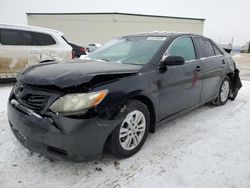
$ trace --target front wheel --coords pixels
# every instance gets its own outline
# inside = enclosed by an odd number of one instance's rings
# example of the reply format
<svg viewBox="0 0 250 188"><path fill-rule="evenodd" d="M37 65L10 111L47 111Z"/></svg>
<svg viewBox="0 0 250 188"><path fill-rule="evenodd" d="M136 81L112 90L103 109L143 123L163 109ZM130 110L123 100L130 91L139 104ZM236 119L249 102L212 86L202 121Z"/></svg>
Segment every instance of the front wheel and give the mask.
<svg viewBox="0 0 250 188"><path fill-rule="evenodd" d="M230 92L230 80L228 76L226 76L222 82L221 86L220 87L218 96L212 103L215 105L220 106L226 104L228 100Z"/></svg>
<svg viewBox="0 0 250 188"><path fill-rule="evenodd" d="M125 158L129 157L133 155L139 151L143 145L147 137L149 128L150 120L150 114L148 109L146 105L143 103L139 101L135 100L130 100L126 106L125 115L125 117L121 124L115 128L115 129L112 133L111 137L111 141L110 145L113 156L121 158Z"/></svg>

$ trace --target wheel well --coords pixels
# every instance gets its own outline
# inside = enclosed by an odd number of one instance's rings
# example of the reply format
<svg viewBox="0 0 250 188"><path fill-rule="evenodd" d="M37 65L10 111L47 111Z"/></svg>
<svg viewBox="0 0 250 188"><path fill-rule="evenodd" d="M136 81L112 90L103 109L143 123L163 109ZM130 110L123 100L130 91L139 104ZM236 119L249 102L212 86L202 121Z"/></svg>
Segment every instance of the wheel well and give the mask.
<svg viewBox="0 0 250 188"><path fill-rule="evenodd" d="M148 97L140 95L140 96L133 97L132 99L135 99L145 104L147 107L150 113L150 126L149 131L152 133L156 132L155 131L156 120L156 116L153 104L152 102Z"/></svg>
<svg viewBox="0 0 250 188"><path fill-rule="evenodd" d="M138 96L136 96L129 99L134 99L139 101L145 104L147 107L149 111L150 115L150 127L149 129L150 133L154 133L155 131L156 120L156 116L153 104L151 100L148 97L140 95ZM108 151L110 151L109 145L110 147L110 142L112 131L109 136L107 138L104 144L103 148L103 152Z"/></svg>
<svg viewBox="0 0 250 188"><path fill-rule="evenodd" d="M233 73L230 73L226 74L230 79L231 83L233 80Z"/></svg>
<svg viewBox="0 0 250 188"><path fill-rule="evenodd" d="M39 63L45 63L50 62L55 60L44 60Z"/></svg>

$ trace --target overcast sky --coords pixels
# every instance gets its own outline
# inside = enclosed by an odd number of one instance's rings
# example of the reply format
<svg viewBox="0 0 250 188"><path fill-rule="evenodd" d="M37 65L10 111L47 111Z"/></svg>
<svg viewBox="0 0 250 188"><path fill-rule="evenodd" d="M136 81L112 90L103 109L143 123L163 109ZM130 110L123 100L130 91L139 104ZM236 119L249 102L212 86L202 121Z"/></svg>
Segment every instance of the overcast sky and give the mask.
<svg viewBox="0 0 250 188"><path fill-rule="evenodd" d="M115 12L147 14L171 16L184 17L190 17L205 18L204 35L213 39L217 42L219 42L221 38L222 43L229 43L234 36L234 45L242 45L250 40L250 22L248 21L250 14L250 0L208 0L204 1L200 0L0 0L0 22L8 23L27 24L26 12L50 12L54 13L63 12Z"/></svg>

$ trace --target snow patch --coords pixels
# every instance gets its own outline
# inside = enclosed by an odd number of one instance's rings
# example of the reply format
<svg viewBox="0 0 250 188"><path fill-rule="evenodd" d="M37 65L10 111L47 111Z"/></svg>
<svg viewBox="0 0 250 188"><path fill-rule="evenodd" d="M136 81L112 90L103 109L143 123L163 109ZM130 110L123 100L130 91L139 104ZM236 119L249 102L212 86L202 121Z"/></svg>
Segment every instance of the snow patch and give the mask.
<svg viewBox="0 0 250 188"><path fill-rule="evenodd" d="M75 188L82 187L143 187L145 188L160 187L238 187L243 188L250 187L250 135L249 117L250 111L250 82L244 81L238 96L235 101L229 101L225 106L217 107L207 105L200 107L185 115L162 126L158 127L155 134L150 134L144 146L140 152L130 158L122 160L118 160L110 156L105 155L101 160L85 163L74 163L62 161L56 161L52 162L45 157L29 151L22 146L13 135L9 127L6 112L6 104L11 87L4 87L0 88L1 105L0 124L0 186L5 188L22 187L50 188L55 187L71 187Z"/></svg>

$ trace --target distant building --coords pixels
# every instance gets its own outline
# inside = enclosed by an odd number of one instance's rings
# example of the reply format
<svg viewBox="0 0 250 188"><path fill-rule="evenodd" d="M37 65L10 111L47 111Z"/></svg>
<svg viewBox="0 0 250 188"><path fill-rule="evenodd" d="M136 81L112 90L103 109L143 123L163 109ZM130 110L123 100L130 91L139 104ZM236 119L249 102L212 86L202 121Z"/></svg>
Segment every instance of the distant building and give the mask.
<svg viewBox="0 0 250 188"><path fill-rule="evenodd" d="M158 31L191 32L189 33L203 34L203 30L204 24L205 19L197 18L172 17L166 16L144 15L138 14L116 13L117 12L113 13L27 13L28 20L28 24L31 25L45 27L55 29L63 32L66 38L71 42L81 45L86 45L93 42L102 43L106 42L113 38L128 34L141 32Z"/></svg>
<svg viewBox="0 0 250 188"><path fill-rule="evenodd" d="M248 42L244 45L242 46L241 51L243 53L250 53L250 41Z"/></svg>

